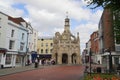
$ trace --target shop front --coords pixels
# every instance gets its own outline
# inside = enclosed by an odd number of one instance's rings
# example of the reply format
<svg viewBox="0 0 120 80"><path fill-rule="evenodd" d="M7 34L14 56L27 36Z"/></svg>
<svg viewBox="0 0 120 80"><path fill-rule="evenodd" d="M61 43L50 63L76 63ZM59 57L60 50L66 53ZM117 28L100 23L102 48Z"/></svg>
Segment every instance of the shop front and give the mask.
<svg viewBox="0 0 120 80"><path fill-rule="evenodd" d="M0 68L4 68L5 58L5 54L6 56L7 49L3 48L0 48Z"/></svg>

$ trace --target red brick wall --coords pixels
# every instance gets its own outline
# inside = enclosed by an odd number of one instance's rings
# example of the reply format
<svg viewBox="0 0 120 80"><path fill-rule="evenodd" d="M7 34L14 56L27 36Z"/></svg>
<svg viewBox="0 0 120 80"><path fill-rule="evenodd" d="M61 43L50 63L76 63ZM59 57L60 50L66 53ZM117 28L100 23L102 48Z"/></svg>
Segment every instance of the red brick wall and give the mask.
<svg viewBox="0 0 120 80"><path fill-rule="evenodd" d="M91 51L96 54L98 53L99 49L99 42L98 35L98 31L92 33L90 39L91 37Z"/></svg>
<svg viewBox="0 0 120 80"><path fill-rule="evenodd" d="M102 25L103 27L103 37L104 41L103 39L104 45L104 49L112 48L111 49L111 51L114 51L115 50L114 46L115 48L114 43L114 37L113 30L113 26L112 21L113 23L112 18L112 14L110 10L109 9L105 9L103 13L101 18L103 23Z"/></svg>

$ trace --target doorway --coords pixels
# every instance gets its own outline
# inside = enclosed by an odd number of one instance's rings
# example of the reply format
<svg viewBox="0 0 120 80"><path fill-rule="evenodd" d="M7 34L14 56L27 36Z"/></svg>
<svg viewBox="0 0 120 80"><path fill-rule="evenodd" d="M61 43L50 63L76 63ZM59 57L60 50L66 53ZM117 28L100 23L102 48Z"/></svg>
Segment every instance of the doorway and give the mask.
<svg viewBox="0 0 120 80"><path fill-rule="evenodd" d="M62 54L62 64L68 64L68 55L66 54Z"/></svg>
<svg viewBox="0 0 120 80"><path fill-rule="evenodd" d="M77 58L76 54L74 54L76 53L72 54L71 58L72 56L72 63L75 64L76 64Z"/></svg>

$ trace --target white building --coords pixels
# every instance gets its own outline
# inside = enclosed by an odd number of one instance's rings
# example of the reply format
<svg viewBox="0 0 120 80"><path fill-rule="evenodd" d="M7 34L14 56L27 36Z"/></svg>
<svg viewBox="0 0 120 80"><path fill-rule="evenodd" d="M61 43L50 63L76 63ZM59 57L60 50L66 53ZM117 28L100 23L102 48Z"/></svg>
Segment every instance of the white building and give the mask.
<svg viewBox="0 0 120 80"><path fill-rule="evenodd" d="M1 49L0 54L0 63L1 67L13 67L21 65L24 65L25 62L24 61L25 55L27 51L27 46L26 48L27 43L27 39L28 33L27 35L28 31L27 28L27 24L24 19L20 17L21 18L14 18L7 15L1 12L0 13L0 51Z"/></svg>
<svg viewBox="0 0 120 80"><path fill-rule="evenodd" d="M32 53L36 52L35 53L37 52L37 45L38 35L38 31L32 28L32 32L31 30L30 32L31 29L29 29L28 43L28 54L27 59L32 60L32 55L31 57Z"/></svg>
<svg viewBox="0 0 120 80"><path fill-rule="evenodd" d="M90 54L91 43L90 39L86 44L86 46L85 51L86 49L85 53L86 51L85 56L85 61L87 64L90 60L90 56L89 58Z"/></svg>

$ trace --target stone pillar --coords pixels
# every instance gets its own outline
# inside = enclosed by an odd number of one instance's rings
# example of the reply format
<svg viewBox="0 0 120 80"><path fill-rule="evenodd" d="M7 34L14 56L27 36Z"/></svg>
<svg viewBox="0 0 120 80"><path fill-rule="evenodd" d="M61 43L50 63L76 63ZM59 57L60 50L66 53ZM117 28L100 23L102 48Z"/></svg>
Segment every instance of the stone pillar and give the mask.
<svg viewBox="0 0 120 80"><path fill-rule="evenodd" d="M62 55L60 54L58 54L58 59L57 57L58 61L57 59L58 63L58 64L62 64Z"/></svg>
<svg viewBox="0 0 120 80"><path fill-rule="evenodd" d="M55 59L55 53L52 53L52 59Z"/></svg>
<svg viewBox="0 0 120 80"><path fill-rule="evenodd" d="M76 63L79 64L81 64L80 55L77 55L77 59Z"/></svg>
<svg viewBox="0 0 120 80"><path fill-rule="evenodd" d="M68 55L68 64L72 64L72 62L71 55Z"/></svg>

